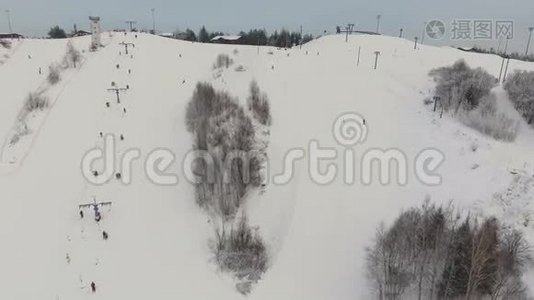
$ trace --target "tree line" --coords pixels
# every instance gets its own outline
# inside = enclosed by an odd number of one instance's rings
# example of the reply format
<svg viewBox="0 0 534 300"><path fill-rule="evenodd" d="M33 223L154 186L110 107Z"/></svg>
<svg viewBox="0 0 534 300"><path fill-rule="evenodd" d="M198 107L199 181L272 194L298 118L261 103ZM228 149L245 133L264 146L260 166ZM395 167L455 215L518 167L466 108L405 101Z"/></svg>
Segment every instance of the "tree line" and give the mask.
<svg viewBox="0 0 534 300"><path fill-rule="evenodd" d="M305 34L303 35L299 32L283 29L279 31L277 30L270 34L264 29L252 29L247 32L243 31L239 32L240 39L235 43L245 45L254 45L267 46L284 47L288 48L297 45L306 43L314 39L312 34ZM178 31L174 33L174 37L179 39L205 43L210 42L215 37L225 35L227 34L218 31L210 32L203 26L197 34L192 30L188 28L183 32Z"/></svg>

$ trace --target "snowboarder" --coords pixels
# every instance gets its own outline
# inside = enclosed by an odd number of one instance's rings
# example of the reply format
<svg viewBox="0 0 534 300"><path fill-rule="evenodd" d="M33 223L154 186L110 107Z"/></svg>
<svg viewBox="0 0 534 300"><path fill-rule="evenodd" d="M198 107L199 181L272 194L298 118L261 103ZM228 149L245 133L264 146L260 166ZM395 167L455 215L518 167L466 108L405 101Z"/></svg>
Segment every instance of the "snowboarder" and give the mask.
<svg viewBox="0 0 534 300"><path fill-rule="evenodd" d="M103 133L101 132L99 133L100 137L103 137Z"/></svg>
<svg viewBox="0 0 534 300"><path fill-rule="evenodd" d="M107 240L109 237L108 233L105 231L102 232L103 238L105 240Z"/></svg>
<svg viewBox="0 0 534 300"><path fill-rule="evenodd" d="M80 210L79 213L81 219L85 218L84 217L84 214L82 210Z"/></svg>
<svg viewBox="0 0 534 300"><path fill-rule="evenodd" d="M69 255L67 252L66 257L67 263L70 264L71 260Z"/></svg>
<svg viewBox="0 0 534 300"><path fill-rule="evenodd" d="M126 108L123 108L123 111L125 115L126 113Z"/></svg>
<svg viewBox="0 0 534 300"><path fill-rule="evenodd" d="M131 69L130 70L129 68L128 73L131 74Z"/></svg>
<svg viewBox="0 0 534 300"><path fill-rule="evenodd" d="M129 85L126 85L126 88L129 89L130 88Z"/></svg>
<svg viewBox="0 0 534 300"><path fill-rule="evenodd" d="M40 66L39 68L39 75L43 74L42 73L42 70Z"/></svg>
<svg viewBox="0 0 534 300"><path fill-rule="evenodd" d="M120 67L119 63L118 65L117 63L116 68L119 69Z"/></svg>
<svg viewBox="0 0 534 300"><path fill-rule="evenodd" d="M120 134L120 140L123 141L124 141L124 137L123 134Z"/></svg>
<svg viewBox="0 0 534 300"><path fill-rule="evenodd" d="M122 177L121 173L116 173L116 179L119 180L122 178Z"/></svg>
<svg viewBox="0 0 534 300"><path fill-rule="evenodd" d="M106 102L106 107L109 108L110 106L110 102Z"/></svg>
<svg viewBox="0 0 534 300"><path fill-rule="evenodd" d="M91 289L94 294L96 291L96 284L93 282L91 282Z"/></svg>
<svg viewBox="0 0 534 300"><path fill-rule="evenodd" d="M367 120L363 119L363 125L366 125L366 121Z"/></svg>
<svg viewBox="0 0 534 300"><path fill-rule="evenodd" d="M96 171L93 171L93 175L96 177L98 177L99 173L98 175L98 171L94 170Z"/></svg>

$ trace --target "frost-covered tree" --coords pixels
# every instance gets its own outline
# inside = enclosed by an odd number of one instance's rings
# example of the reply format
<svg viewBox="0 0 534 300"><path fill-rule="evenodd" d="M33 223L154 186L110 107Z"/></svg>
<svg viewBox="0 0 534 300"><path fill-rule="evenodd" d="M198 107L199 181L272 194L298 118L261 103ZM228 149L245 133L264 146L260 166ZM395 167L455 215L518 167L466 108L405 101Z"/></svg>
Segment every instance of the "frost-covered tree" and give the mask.
<svg viewBox="0 0 534 300"><path fill-rule="evenodd" d="M59 26L55 26L51 28L48 33L49 37L53 39L59 39L66 38L67 36L66 32L61 28Z"/></svg>
<svg viewBox="0 0 534 300"><path fill-rule="evenodd" d="M436 95L441 98L441 103L446 111L452 110L456 113L461 109L468 111L477 107L485 96L489 95L491 90L496 84L496 79L481 68L471 69L463 60L459 60L450 67L444 67L432 70L430 74L436 82Z"/></svg>
<svg viewBox="0 0 534 300"><path fill-rule="evenodd" d="M508 94L510 99L514 104L515 108L521 113L525 120L529 124L534 124L534 71L526 72L528 71L518 71L510 75L506 81L504 87Z"/></svg>
<svg viewBox="0 0 534 300"><path fill-rule="evenodd" d="M198 37L198 41L204 43L205 43L209 42L210 38L210 36L208 32L205 27L206 26L202 26L202 27L199 32Z"/></svg>
<svg viewBox="0 0 534 300"><path fill-rule="evenodd" d="M252 81L250 85L250 94L247 100L248 109L252 114L255 119L263 125L270 126L272 121L271 117L269 100L266 94L261 92L259 87L256 81Z"/></svg>

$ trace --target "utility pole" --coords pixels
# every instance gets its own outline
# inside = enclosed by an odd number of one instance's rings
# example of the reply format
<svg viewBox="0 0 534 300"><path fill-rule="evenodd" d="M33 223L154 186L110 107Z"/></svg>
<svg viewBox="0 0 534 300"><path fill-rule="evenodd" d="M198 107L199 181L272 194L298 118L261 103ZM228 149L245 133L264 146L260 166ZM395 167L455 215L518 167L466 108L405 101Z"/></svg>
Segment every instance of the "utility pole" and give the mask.
<svg viewBox="0 0 534 300"><path fill-rule="evenodd" d="M510 37L506 37L506 41L505 46L504 53L506 56L508 46L509 38Z"/></svg>
<svg viewBox="0 0 534 300"><path fill-rule="evenodd" d="M376 51L374 52L375 54L375 62L374 67L375 71L377 68L378 60L379 54L380 56L380 51Z"/></svg>
<svg viewBox="0 0 534 300"><path fill-rule="evenodd" d="M510 59L510 57L507 57L506 67L505 70L503 78L503 84L506 80L506 78L508 70Z"/></svg>
<svg viewBox="0 0 534 300"><path fill-rule="evenodd" d="M377 16L377 20L376 33L379 34L380 24L381 16L379 13Z"/></svg>
<svg viewBox="0 0 534 300"><path fill-rule="evenodd" d="M300 49L302 49L303 41L303 28L301 24L300 26Z"/></svg>
<svg viewBox="0 0 534 300"><path fill-rule="evenodd" d="M128 89L126 88L109 88L108 91L111 92L115 92L117 99L117 103L120 103L120 92L126 91Z"/></svg>
<svg viewBox="0 0 534 300"><path fill-rule="evenodd" d="M422 33L421 44L423 44L424 43L424 39L426 34L426 30L427 22L424 22L424 25Z"/></svg>
<svg viewBox="0 0 534 300"><path fill-rule="evenodd" d="M532 33L534 29L534 27L529 27L529 36L526 49L525 56L528 56L528 53L531 40Z"/></svg>
<svg viewBox="0 0 534 300"><path fill-rule="evenodd" d="M153 8L151 9L152 15L153 27L152 32L153 30L153 34L156 34L155 23L155 8Z"/></svg>
<svg viewBox="0 0 534 300"><path fill-rule="evenodd" d="M10 11L9 9L6 9L5 12L7 16L9 30L11 35L13 32L11 20Z"/></svg>
<svg viewBox="0 0 534 300"><path fill-rule="evenodd" d="M130 32L133 31L133 25L137 23L138 22L131 20L126 21L124 22L129 25L129 28Z"/></svg>
<svg viewBox="0 0 534 300"><path fill-rule="evenodd" d="M502 75L504 66L506 59L506 58L504 55L503 58L500 69L499 77L498 82L501 83Z"/></svg>
<svg viewBox="0 0 534 300"><path fill-rule="evenodd" d="M119 44L125 46L125 54L127 55L129 54L128 47L129 46L133 46L131 47L135 48L135 44L131 43L130 43L123 42Z"/></svg>
<svg viewBox="0 0 534 300"><path fill-rule="evenodd" d="M354 24L347 24L346 31L346 42L348 42L348 37L350 33L351 35L354 27Z"/></svg>
<svg viewBox="0 0 534 300"><path fill-rule="evenodd" d="M360 62L361 47L360 45L358 49L357 65L358 67Z"/></svg>

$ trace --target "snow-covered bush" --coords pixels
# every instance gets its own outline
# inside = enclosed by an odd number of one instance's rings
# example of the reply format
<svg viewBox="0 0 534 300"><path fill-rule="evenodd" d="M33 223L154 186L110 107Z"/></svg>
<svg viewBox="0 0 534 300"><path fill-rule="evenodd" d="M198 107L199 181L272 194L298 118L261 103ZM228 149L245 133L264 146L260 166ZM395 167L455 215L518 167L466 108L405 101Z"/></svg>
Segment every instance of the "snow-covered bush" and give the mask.
<svg viewBox="0 0 534 300"><path fill-rule="evenodd" d="M531 250L522 233L500 223L497 219L492 217L481 219L470 216L463 218L449 207L434 206L427 203L420 208L412 208L400 215L390 227L381 226L376 235L376 239L373 246L367 249L367 263L368 277L379 299L525 299L525 286L521 279L531 261Z"/></svg>
<svg viewBox="0 0 534 300"><path fill-rule="evenodd" d="M237 223L235 229L233 226L228 233L225 229L216 231L216 238L213 249L217 263L222 271L229 272L236 276L240 280L249 283L248 288L241 288L240 291L244 294L250 292L250 283L257 282L268 267L268 256L266 248L260 235L255 232L250 228L246 217L241 217Z"/></svg>
<svg viewBox="0 0 534 300"><path fill-rule="evenodd" d="M461 122L468 126L496 139L510 142L515 140L520 126L518 121L504 113L497 111L496 98L494 94L489 95L484 97L484 99L476 109L465 112L460 112L458 116Z"/></svg>
<svg viewBox="0 0 534 300"><path fill-rule="evenodd" d="M67 45L66 53L63 59L63 64L64 68L76 68L78 64L81 60L82 56L79 50L76 49L73 45L71 41L69 41Z"/></svg>
<svg viewBox="0 0 534 300"><path fill-rule="evenodd" d="M61 68L59 65L55 64L49 67L49 73L47 77L47 81L52 85L54 85L58 83L60 81L61 77L60 72L61 74Z"/></svg>
<svg viewBox="0 0 534 300"><path fill-rule="evenodd" d="M25 100L24 109L27 112L32 112L38 110L43 110L48 107L49 103L48 99L44 96L38 93L30 93Z"/></svg>
<svg viewBox="0 0 534 300"><path fill-rule="evenodd" d="M246 68L242 65L238 65L235 69L236 72L242 72L246 71Z"/></svg>
<svg viewBox="0 0 534 300"><path fill-rule="evenodd" d="M252 112L253 117L257 120L262 124L267 126L271 125L272 118L270 112L270 106L268 98L266 94L261 92L258 85L256 81L252 81L250 85L250 94L247 100L248 109Z"/></svg>
<svg viewBox="0 0 534 300"><path fill-rule="evenodd" d="M528 71L518 71L510 75L506 81L504 87L508 94L510 99L513 103L515 107L522 115L528 124L534 124L534 71L526 72Z"/></svg>
<svg viewBox="0 0 534 300"><path fill-rule="evenodd" d="M22 137L29 134L31 132L30 131L26 123L24 122L19 122L18 124L17 122L17 127L15 128L14 133L10 140L10 144L13 145L17 143Z"/></svg>
<svg viewBox="0 0 534 300"><path fill-rule="evenodd" d="M229 56L226 54L219 54L216 59L215 63L213 65L213 69L229 68L233 63L233 59Z"/></svg>
<svg viewBox="0 0 534 300"><path fill-rule="evenodd" d="M7 40L4 40L0 39L0 46L4 47L2 48L10 49L11 47L11 42Z"/></svg>
<svg viewBox="0 0 534 300"><path fill-rule="evenodd" d="M444 109L448 111L452 110L456 113L461 109L469 111L477 107L485 96L489 95L490 91L496 84L496 79L481 68L471 69L463 60L459 60L450 67L444 67L432 70L430 74L436 82L436 96L439 96Z"/></svg>

